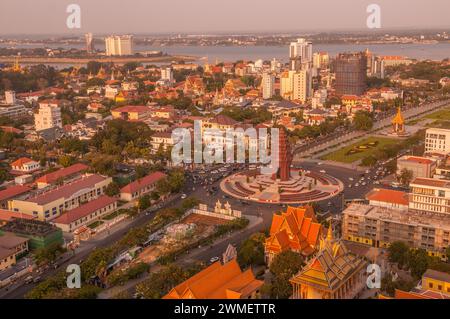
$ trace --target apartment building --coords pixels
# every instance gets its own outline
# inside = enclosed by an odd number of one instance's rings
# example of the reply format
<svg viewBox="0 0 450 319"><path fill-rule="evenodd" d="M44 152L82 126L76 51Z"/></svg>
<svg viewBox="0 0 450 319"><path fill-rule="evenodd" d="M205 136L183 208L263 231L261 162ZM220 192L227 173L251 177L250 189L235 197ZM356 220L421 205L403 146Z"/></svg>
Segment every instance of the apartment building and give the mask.
<svg viewBox="0 0 450 319"><path fill-rule="evenodd" d="M75 208L83 204L99 197L104 194L106 187L112 182L112 178L94 174L88 174L79 179L48 191L42 192L35 196L24 200L12 200L10 203L11 210L17 212L33 216L42 221L49 221L59 216L65 211Z"/></svg>
<svg viewBox="0 0 450 319"><path fill-rule="evenodd" d="M342 234L342 239L351 241L376 247L388 247L391 242L398 241L406 242L410 247L426 249L430 255L445 258L445 250L449 246L450 236L450 215L440 215L427 212L414 211L372 206L373 205L357 204L353 203L343 211Z"/></svg>
<svg viewBox="0 0 450 319"><path fill-rule="evenodd" d="M40 103L38 113L34 114L35 129L38 131L56 127L62 128L61 108L59 107L59 103L54 101L46 101Z"/></svg>
<svg viewBox="0 0 450 319"><path fill-rule="evenodd" d="M430 128L426 130L425 143L425 152L432 152L436 151L446 153L450 152L450 130L446 129L436 128Z"/></svg>
<svg viewBox="0 0 450 319"><path fill-rule="evenodd" d="M446 180L441 180L429 178L415 178L410 184L411 192L409 200L409 207L410 209L428 212L446 214L450 214L450 181Z"/></svg>

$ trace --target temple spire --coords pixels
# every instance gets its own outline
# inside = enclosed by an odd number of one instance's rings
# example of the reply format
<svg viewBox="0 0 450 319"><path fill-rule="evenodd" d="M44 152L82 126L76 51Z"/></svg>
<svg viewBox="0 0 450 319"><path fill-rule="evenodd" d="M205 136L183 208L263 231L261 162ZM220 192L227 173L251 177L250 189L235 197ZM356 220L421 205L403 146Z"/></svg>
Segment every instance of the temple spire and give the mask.
<svg viewBox="0 0 450 319"><path fill-rule="evenodd" d="M334 240L332 227L331 220L330 221L329 226L327 234L327 241L332 242Z"/></svg>

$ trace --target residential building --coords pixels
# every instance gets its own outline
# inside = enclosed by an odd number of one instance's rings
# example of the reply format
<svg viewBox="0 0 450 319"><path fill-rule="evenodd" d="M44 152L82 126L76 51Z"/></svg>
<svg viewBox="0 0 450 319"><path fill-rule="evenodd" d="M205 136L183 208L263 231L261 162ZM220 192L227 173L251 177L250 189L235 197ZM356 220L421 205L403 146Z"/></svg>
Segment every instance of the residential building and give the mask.
<svg viewBox="0 0 450 319"><path fill-rule="evenodd" d="M317 249L323 230L321 224L317 222L312 206L298 207L294 207L288 206L286 211L279 215L274 213L269 235L265 242L265 255L266 263L270 265L276 255L287 250L291 250L299 253L306 257L311 256Z"/></svg>
<svg viewBox="0 0 450 319"><path fill-rule="evenodd" d="M302 69L304 70L300 70L293 74L293 92L292 99L300 101L301 103L305 103L312 95L312 76L310 70L306 69Z"/></svg>
<svg viewBox="0 0 450 319"><path fill-rule="evenodd" d="M152 150L153 152L157 152L161 146L163 150L166 150L174 146L174 141L172 137L172 132L157 132L151 136L151 140Z"/></svg>
<svg viewBox="0 0 450 319"><path fill-rule="evenodd" d="M95 52L94 43L93 34L91 33L86 33L85 36L86 46L86 50L88 54L94 53Z"/></svg>
<svg viewBox="0 0 450 319"><path fill-rule="evenodd" d="M112 56L116 55L120 56L125 55L133 55L133 37L130 35L126 35L124 36L110 36L106 38L105 37L106 55L108 56Z"/></svg>
<svg viewBox="0 0 450 319"><path fill-rule="evenodd" d="M23 104L17 103L14 91L5 91L5 100L1 101L0 102L0 116L7 117L13 119L19 119L27 115L28 114L28 110L26 108Z"/></svg>
<svg viewBox="0 0 450 319"><path fill-rule="evenodd" d="M326 237L321 239L318 253L295 275L289 280L293 288L293 299L354 299L366 286L366 269L367 263L364 259L349 252L342 241L333 239L331 226Z"/></svg>
<svg viewBox="0 0 450 319"><path fill-rule="evenodd" d="M61 229L65 232L72 232L76 229L100 219L103 216L116 210L117 206L117 199L104 195L78 207L70 210L64 213L58 217L52 220L52 223Z"/></svg>
<svg viewBox="0 0 450 319"><path fill-rule="evenodd" d="M415 178L410 184L411 194L409 202L409 208L411 209L435 213L450 214L450 181L428 178Z"/></svg>
<svg viewBox="0 0 450 319"><path fill-rule="evenodd" d="M268 99L272 98L275 94L275 76L271 73L267 73L266 71L263 75L261 84L263 93L262 94L263 99Z"/></svg>
<svg viewBox="0 0 450 319"><path fill-rule="evenodd" d="M50 101L45 102L40 102L39 107L38 113L34 113L34 119L35 127L36 131L39 131L51 128L56 127L62 128L61 110L58 103L54 103Z"/></svg>
<svg viewBox="0 0 450 319"><path fill-rule="evenodd" d="M16 263L16 259L14 250L10 249L7 249L0 247L0 271L2 271L12 266Z"/></svg>
<svg viewBox="0 0 450 319"><path fill-rule="evenodd" d="M25 200L13 200L10 202L11 210L34 216L42 221L46 221L51 220L62 214L62 212L75 208L86 202L90 201L99 197L104 194L106 187L112 182L112 178L94 174L86 174L85 176L70 183L65 184L61 186L38 194Z"/></svg>
<svg viewBox="0 0 450 319"><path fill-rule="evenodd" d="M174 81L173 72L173 71L171 67L167 67L165 68L161 68L161 80L165 81L170 83Z"/></svg>
<svg viewBox="0 0 450 319"><path fill-rule="evenodd" d="M449 246L450 234L450 215L442 214L437 214L420 211L389 208L376 206L352 203L343 211L342 232L342 239L376 247L387 247L393 242L401 240L413 248L421 248L427 250L430 255L445 258L445 250Z"/></svg>
<svg viewBox="0 0 450 319"><path fill-rule="evenodd" d="M77 163L72 165L47 174L40 177L35 181L39 189L47 187L71 178L75 178L81 176L82 173L86 172L89 168L86 164Z"/></svg>
<svg viewBox="0 0 450 319"><path fill-rule="evenodd" d="M20 258L21 257L27 253L29 249L28 245L29 239L27 238L18 236L10 233L5 233L7 234L0 235L0 248L12 250L14 251L16 259Z"/></svg>
<svg viewBox="0 0 450 319"><path fill-rule="evenodd" d="M162 299L243 299L256 298L259 294L259 290L263 284L261 280L256 280L251 268L242 272L235 258L223 265L219 262L216 262L201 271L172 289Z"/></svg>
<svg viewBox="0 0 450 319"><path fill-rule="evenodd" d="M364 52L357 53L343 53L338 55L335 62L336 84L335 88L338 95L363 95L366 89L367 65L367 59Z"/></svg>
<svg viewBox="0 0 450 319"><path fill-rule="evenodd" d="M129 121L141 121L151 116L151 110L149 107L145 106L122 106L124 107L119 107L112 110L111 109L111 113L114 119L121 119Z"/></svg>
<svg viewBox="0 0 450 319"><path fill-rule="evenodd" d="M445 153L450 153L450 130L446 129L436 128L430 128L426 130L425 141L425 152L432 152L437 151Z"/></svg>
<svg viewBox="0 0 450 319"><path fill-rule="evenodd" d="M126 201L131 201L138 198L143 195L149 193L155 189L157 182L165 178L167 176L161 172L154 172L127 185L122 188L120 192L120 199Z"/></svg>
<svg viewBox="0 0 450 319"><path fill-rule="evenodd" d="M312 43L307 41L303 38L299 38L296 42L291 42L289 49L290 69L295 71L299 71L305 64L308 69L312 67L313 58L312 47Z"/></svg>
<svg viewBox="0 0 450 319"><path fill-rule="evenodd" d="M413 156L406 155L397 159L397 175L401 174L401 171L405 169L411 171L413 176L413 179L418 177L431 178L433 175L437 167L437 160L432 158L425 157Z"/></svg>
<svg viewBox="0 0 450 319"><path fill-rule="evenodd" d="M12 170L26 173L33 172L39 169L40 169L40 165L38 162L26 157L23 157L11 163Z"/></svg>

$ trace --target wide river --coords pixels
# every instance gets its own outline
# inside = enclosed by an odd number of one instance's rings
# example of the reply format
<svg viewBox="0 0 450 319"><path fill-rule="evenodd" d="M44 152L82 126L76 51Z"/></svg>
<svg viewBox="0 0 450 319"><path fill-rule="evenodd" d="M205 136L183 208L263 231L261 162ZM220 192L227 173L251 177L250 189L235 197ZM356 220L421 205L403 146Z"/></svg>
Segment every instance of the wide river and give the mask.
<svg viewBox="0 0 450 319"><path fill-rule="evenodd" d="M162 51L171 55L188 55L203 58L201 62L205 62L206 58L211 62L215 62L216 59L222 62L231 62L239 60L247 60L254 61L258 59L269 60L275 58L281 61L287 62L288 54L288 48L285 46L171 46L159 47L143 45L135 45L134 51ZM399 55L421 60L423 59L440 60L450 57L450 42L446 43L430 44L323 44L313 45L313 51L316 52L322 51L327 52L332 56L342 52L362 51L367 48L372 52L378 55ZM41 47L44 45L17 45L16 48L22 48ZM46 47L64 47L68 49L69 45L49 45ZM81 45L70 45L70 47L81 48ZM0 44L0 47L10 47L10 45ZM105 48L100 47L101 51Z"/></svg>

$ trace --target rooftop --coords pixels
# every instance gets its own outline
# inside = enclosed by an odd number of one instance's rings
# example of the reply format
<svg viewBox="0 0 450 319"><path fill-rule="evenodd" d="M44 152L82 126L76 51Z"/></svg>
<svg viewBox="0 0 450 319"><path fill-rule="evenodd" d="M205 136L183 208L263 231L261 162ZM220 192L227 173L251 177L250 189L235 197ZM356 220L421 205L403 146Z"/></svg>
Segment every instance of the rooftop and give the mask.
<svg viewBox="0 0 450 319"><path fill-rule="evenodd" d="M69 224L92 213L113 203L117 202L117 199L105 195L98 198L78 207L68 211L60 216L53 220L52 219L52 223L57 224Z"/></svg>
<svg viewBox="0 0 450 319"><path fill-rule="evenodd" d="M439 228L450 231L450 215L425 212L413 210L405 210L390 208L386 208L364 204L352 203L343 212L344 215L348 215L357 216L394 223L407 224L407 225L416 226Z"/></svg>
<svg viewBox="0 0 450 319"><path fill-rule="evenodd" d="M47 236L51 234L56 231L61 231L57 227L49 223L37 220L31 220L20 218L14 218L5 225L0 228L1 231L6 232L10 232L15 234L37 236L42 237Z"/></svg>
<svg viewBox="0 0 450 319"><path fill-rule="evenodd" d="M34 197L27 199L28 202L32 202L40 205L44 205L51 202L61 198L69 198L78 192L84 189L88 189L92 188L95 184L99 183L107 179L106 177L100 175L94 174L90 174L92 175L87 175L73 182L43 193Z"/></svg>
<svg viewBox="0 0 450 319"><path fill-rule="evenodd" d="M121 189L121 193L133 193L147 186L157 182L158 181L166 177L164 173L157 171L135 181L125 186Z"/></svg>
<svg viewBox="0 0 450 319"><path fill-rule="evenodd" d="M396 204L408 206L409 202L408 195L408 193L396 190L384 189L375 188L369 192L366 196L367 201L368 200L384 202Z"/></svg>
<svg viewBox="0 0 450 319"><path fill-rule="evenodd" d="M12 186L0 191L0 201L3 201L14 197L25 193L30 191L31 190L30 187L22 185L15 185L13 186Z"/></svg>
<svg viewBox="0 0 450 319"><path fill-rule="evenodd" d="M9 233L8 233L1 236L0 237L0 247L8 249L13 249L19 245L20 245L28 241L29 239L23 237L17 236L13 234Z"/></svg>
<svg viewBox="0 0 450 319"><path fill-rule="evenodd" d="M75 164L65 168L62 168L56 171L47 174L42 176L35 181L38 183L45 183L49 184L57 181L58 179L66 177L80 172L85 171L89 168L88 166L80 163Z"/></svg>
<svg viewBox="0 0 450 319"><path fill-rule="evenodd" d="M410 184L411 188L412 187L416 186L414 185L421 186L437 187L444 188L450 188L450 182L445 180L441 180L430 178L415 178Z"/></svg>

